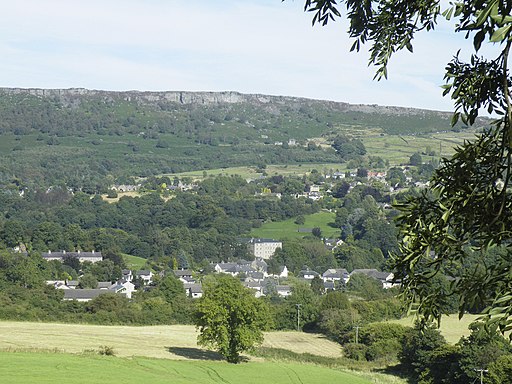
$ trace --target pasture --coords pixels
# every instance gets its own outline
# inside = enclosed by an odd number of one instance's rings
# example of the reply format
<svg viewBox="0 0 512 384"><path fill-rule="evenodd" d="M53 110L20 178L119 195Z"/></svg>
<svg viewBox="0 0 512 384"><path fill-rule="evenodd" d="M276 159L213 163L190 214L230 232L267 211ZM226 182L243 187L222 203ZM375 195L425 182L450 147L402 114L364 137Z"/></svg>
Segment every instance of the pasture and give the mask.
<svg viewBox="0 0 512 384"><path fill-rule="evenodd" d="M294 223L296 218L292 218L284 221L264 223L260 228L252 228L250 235L253 237L280 239L286 239L301 238L307 235L312 235L309 233L299 232L299 228L307 228L311 229L318 226L321 230L322 236L327 238L339 236L340 232L339 228L334 228L329 225L329 223L334 223L335 219L335 213L324 211L310 215L304 215L305 219L305 223L302 225L298 225Z"/></svg>

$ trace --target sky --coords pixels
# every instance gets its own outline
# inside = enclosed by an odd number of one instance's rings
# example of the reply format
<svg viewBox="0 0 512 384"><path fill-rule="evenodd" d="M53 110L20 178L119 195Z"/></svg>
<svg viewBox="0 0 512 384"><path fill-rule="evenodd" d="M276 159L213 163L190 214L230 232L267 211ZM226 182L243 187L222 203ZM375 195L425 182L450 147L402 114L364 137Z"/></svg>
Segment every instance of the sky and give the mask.
<svg viewBox="0 0 512 384"><path fill-rule="evenodd" d="M388 70L388 80L372 81L376 69L368 66L368 52L349 52L352 41L348 36L346 20L341 20L324 27L311 25L312 14L303 12L304 0L164 0L4 0L0 17L0 87L45 88L81 88L105 90L176 91L226 91L302 97L360 104L375 104L452 111L451 99L442 96L444 68L461 46L463 36L454 34L448 26L441 26L435 32L420 34L414 41L414 54L399 52L392 60Z"/></svg>

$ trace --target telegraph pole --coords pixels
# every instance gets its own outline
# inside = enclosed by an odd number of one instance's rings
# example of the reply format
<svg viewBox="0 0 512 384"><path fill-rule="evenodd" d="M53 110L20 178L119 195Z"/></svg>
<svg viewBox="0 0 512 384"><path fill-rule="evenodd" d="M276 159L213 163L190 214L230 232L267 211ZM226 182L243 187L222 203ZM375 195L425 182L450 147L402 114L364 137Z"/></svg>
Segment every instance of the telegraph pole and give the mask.
<svg viewBox="0 0 512 384"><path fill-rule="evenodd" d="M480 384L483 384L483 376L484 372L486 373L489 371L485 369L475 369L476 372L480 372Z"/></svg>
<svg viewBox="0 0 512 384"><path fill-rule="evenodd" d="M301 304L296 304L297 312L297 331L300 331L300 310Z"/></svg>
<svg viewBox="0 0 512 384"><path fill-rule="evenodd" d="M358 344L358 332L360 327L358 326L353 327L355 328L356 332L355 340L355 344Z"/></svg>

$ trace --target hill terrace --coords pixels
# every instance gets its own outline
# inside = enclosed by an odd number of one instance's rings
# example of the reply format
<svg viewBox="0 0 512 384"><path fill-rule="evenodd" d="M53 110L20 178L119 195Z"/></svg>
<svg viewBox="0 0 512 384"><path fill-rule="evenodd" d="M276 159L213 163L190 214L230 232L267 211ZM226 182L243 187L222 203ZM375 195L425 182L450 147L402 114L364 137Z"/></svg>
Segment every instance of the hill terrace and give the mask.
<svg viewBox="0 0 512 384"><path fill-rule="evenodd" d="M66 258L77 258L81 262L87 261L88 262L95 263L103 260L102 252L98 252L94 251L88 252L84 252L80 251L74 252L69 252L65 251L57 252L49 251L45 253L41 253L43 258L48 261L54 260L58 260L62 262Z"/></svg>

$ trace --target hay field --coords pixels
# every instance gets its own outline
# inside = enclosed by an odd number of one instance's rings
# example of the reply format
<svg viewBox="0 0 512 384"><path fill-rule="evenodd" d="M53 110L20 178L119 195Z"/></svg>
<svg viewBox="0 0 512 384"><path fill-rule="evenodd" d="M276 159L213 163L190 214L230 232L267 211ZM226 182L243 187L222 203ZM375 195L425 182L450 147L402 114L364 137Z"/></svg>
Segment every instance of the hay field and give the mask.
<svg viewBox="0 0 512 384"><path fill-rule="evenodd" d="M463 318L459 320L458 315L454 314L449 316L443 316L441 321L440 328L440 332L445 338L448 343L454 344L458 342L462 336L467 336L471 333L468 328L471 323L476 321L479 315L466 314ZM414 326L415 318L414 316L410 316L399 320L392 320L389 322L397 323L401 324L405 326Z"/></svg>
<svg viewBox="0 0 512 384"><path fill-rule="evenodd" d="M196 343L197 333L193 325L150 326L135 327L127 326L106 326L88 325L0 321L0 350L8 351L19 350L55 350L70 353L80 353L90 350L99 350L100 346L108 346L114 349L116 356L125 357L139 356L180 360L188 359L192 355L208 354L210 352L201 350ZM326 339L322 335L294 332L270 332L265 334L265 342L262 346L287 349L297 353L308 353L330 357L341 357L341 350L338 344Z"/></svg>

